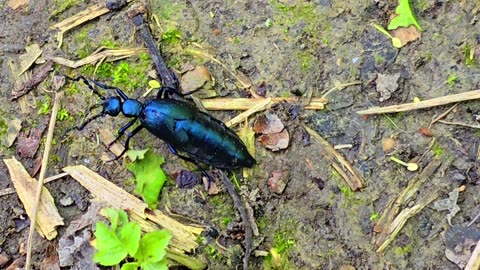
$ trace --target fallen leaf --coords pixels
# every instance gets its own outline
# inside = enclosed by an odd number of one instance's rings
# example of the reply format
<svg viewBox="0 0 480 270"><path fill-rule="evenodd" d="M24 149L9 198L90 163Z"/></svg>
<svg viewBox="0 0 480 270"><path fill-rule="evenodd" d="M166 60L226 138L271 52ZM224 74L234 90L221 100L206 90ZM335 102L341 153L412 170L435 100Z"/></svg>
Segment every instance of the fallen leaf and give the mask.
<svg viewBox="0 0 480 270"><path fill-rule="evenodd" d="M412 26L399 28L392 30L392 36L397 39L400 40L400 47L404 46L408 43L416 40L420 38L421 37L421 33L415 26L411 25Z"/></svg>
<svg viewBox="0 0 480 270"><path fill-rule="evenodd" d="M37 151L41 141L41 137L45 127L40 127L42 128L36 128L30 131L30 135L26 132L21 132L19 136L18 135L18 140L16 150L19 156L23 158L33 158L33 157Z"/></svg>
<svg viewBox="0 0 480 270"><path fill-rule="evenodd" d="M97 269L93 260L93 256L96 251L89 243L92 237L90 227L93 223L97 221L99 217L98 213L102 207L102 204L93 202L89 207L86 213L79 218L72 221L62 236L59 240L57 250L58 254L59 264L61 267L74 266L80 266L78 267L71 267L71 269Z"/></svg>
<svg viewBox="0 0 480 270"><path fill-rule="evenodd" d="M181 89L183 94L188 94L197 90L201 88L208 82L212 81L212 78L210 73L208 69L202 66L197 66L193 70L186 72L183 76L182 74L180 85L181 83Z"/></svg>
<svg viewBox="0 0 480 270"><path fill-rule="evenodd" d="M176 181L178 188L187 189L191 189L195 187L196 185L201 183L201 177L197 174L190 171L185 170L181 170L180 172L173 176L176 180Z"/></svg>
<svg viewBox="0 0 480 270"><path fill-rule="evenodd" d="M379 73L376 80L376 90L380 95L379 101L381 102L390 99L393 93L397 90L399 86L397 82L400 77L400 73L392 74L388 74L384 75Z"/></svg>
<svg viewBox="0 0 480 270"><path fill-rule="evenodd" d="M283 193L289 180L289 175L288 171L273 171L270 178L269 178L267 182L267 186L270 191L280 195L281 194Z"/></svg>
<svg viewBox="0 0 480 270"><path fill-rule="evenodd" d="M20 66L18 76L19 76L29 69L34 62L39 58L43 51L40 48L38 44L34 44L30 45L25 48L26 51L27 52L19 56L20 64Z"/></svg>
<svg viewBox="0 0 480 270"><path fill-rule="evenodd" d="M37 181L30 176L21 163L14 158L3 160L6 165L18 196L30 218L33 213L33 208L36 204L35 199L35 195L37 188ZM54 239L57 235L56 227L64 225L63 219L58 212L58 210L55 205L54 200L47 188L43 187L42 190L40 200L38 203L38 210L35 227L41 236L49 240Z"/></svg>
<svg viewBox="0 0 480 270"><path fill-rule="evenodd" d="M444 240L446 248L445 252L447 259L457 264L462 270L466 265L468 261L471 256L473 248L477 243L480 238L480 231L473 227L463 227L460 225L454 225L456 226L449 227L443 235Z"/></svg>
<svg viewBox="0 0 480 270"><path fill-rule="evenodd" d="M47 248L45 253L46 253L41 265L41 269L56 270L60 270L59 262L59 258L55 249L55 247L53 244L49 244Z"/></svg>
<svg viewBox="0 0 480 270"><path fill-rule="evenodd" d="M278 117L276 114L268 114L264 115L261 115L256 118L253 129L257 134L265 134L280 133L284 128L284 126L282 122Z"/></svg>
<svg viewBox="0 0 480 270"><path fill-rule="evenodd" d="M411 25L417 26L418 30L423 31L421 27L418 23L412 11L408 0L399 0L398 5L395 10L396 16L391 20L387 27L388 30L392 30L396 29L400 27L407 27Z"/></svg>
<svg viewBox="0 0 480 270"><path fill-rule="evenodd" d="M278 150L287 148L289 144L289 134L288 132L285 128L282 132L278 133L270 134L266 134L262 135L258 138L259 142L267 148L271 149L273 151L278 151Z"/></svg>
<svg viewBox="0 0 480 270"><path fill-rule="evenodd" d="M460 190L459 188L454 188L449 194L449 198L435 201L434 205L433 203L433 208L438 211L449 210L450 212L446 217L449 224L452 225L451 220L461 209L460 208L457 204L457 202Z"/></svg>
<svg viewBox="0 0 480 270"><path fill-rule="evenodd" d="M6 147L8 148L12 146L20 131L22 122L20 119L12 119L8 124L7 134L6 137L2 138L2 144Z"/></svg>

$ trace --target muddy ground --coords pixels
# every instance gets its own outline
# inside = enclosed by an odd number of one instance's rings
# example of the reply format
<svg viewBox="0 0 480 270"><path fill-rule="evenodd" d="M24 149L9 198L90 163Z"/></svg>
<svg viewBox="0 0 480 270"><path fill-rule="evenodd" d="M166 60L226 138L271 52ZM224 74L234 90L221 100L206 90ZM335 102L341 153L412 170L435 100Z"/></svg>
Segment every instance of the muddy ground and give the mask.
<svg viewBox="0 0 480 270"><path fill-rule="evenodd" d="M397 50L388 37L371 26L373 22L384 26L395 9L396 1L152 1L149 20L170 67L179 72L190 66L204 65L216 81L212 88L221 97L248 97L252 96L229 71L240 72L251 81L251 90L269 97L301 97L309 93L318 98L338 84L360 83L329 92L327 108L318 111L304 110L301 104L280 103L268 110L281 118L291 136L288 149L273 152L256 142L256 166L252 177L240 181L240 192L253 209L260 234L254 238L255 254L251 260L251 269L458 269L457 265L445 257L446 246L453 246L459 254L469 254L479 237L480 221L473 222L468 228L473 241L466 244L446 233L456 228L463 232L480 212L479 147L479 134L476 128L438 122L429 126L433 119L449 109L451 104L428 109L362 117L356 112L374 106L392 105L460 93L480 88L479 72L480 36L478 19L480 8L479 1L413 1L412 9L424 31L419 39ZM44 50L42 57L57 56L77 60L89 55L99 47L128 48L143 46L124 8L104 15L67 32L60 49L50 26L93 5L95 1L32 1L27 5L14 10L1 0L0 62L2 69L0 80L0 133L3 139L12 120L20 118L23 133L47 126L53 96L51 89L53 74L84 75L118 86L134 97L141 97L153 72L149 57L136 56L121 60L130 66L126 80L116 77L120 61L112 62L94 73L92 64L72 70L57 63L47 79L24 97L15 101L9 101L10 93L18 84L9 63L17 63L26 46L36 43ZM241 221L221 181L217 181L220 191L219 195L209 196L201 185L189 190L179 189L172 180L163 188L159 209L169 208L172 213L185 216L209 228L194 256L207 263L210 269L239 269L243 259ZM62 108L66 114L56 127L47 176L58 174L65 165L83 164L131 192L131 176L123 162L106 163L100 159L102 155L112 156L103 143L97 142L96 133L101 126L114 131L127 121L121 117L100 119L63 140L59 137L66 129L82 122L88 107L98 102L85 87L67 83ZM457 202L460 211L447 222L448 210L439 211L433 201L408 220L396 238L379 254L373 239L383 228L374 227L390 201L394 200L427 165L438 160L441 166L423 182L412 200L403 208L415 205L431 192L439 192L438 200L449 198L449 193L461 186ZM28 234L28 218L16 194L0 196L0 252L7 260L0 268L4 268L23 255L22 250ZM68 177L47 184L67 225L84 213L90 204L88 192L75 181ZM366 188L353 192L331 164L318 142L307 134L302 125L311 127L333 145L350 144L348 148L338 150L365 180ZM162 142L144 130L132 140L132 148L139 149L151 148L166 157L165 171L169 174L194 167L173 156ZM477 126L479 101L461 102L443 120ZM23 157L18 153L18 140L11 146L0 145L1 159L15 156L29 169L43 153L44 139L34 157ZM57 247L58 242L35 237L33 267L39 269L49 247ZM288 173L286 189L278 195L268 188L267 181L274 170ZM0 190L13 187L6 165L0 161ZM418 162L420 170L413 172L390 160L391 155L401 160ZM198 44L224 65L192 52L192 44ZM211 112L225 122L240 112ZM385 76L390 91L384 92ZM278 256L272 256L272 249L277 250ZM72 203L63 203L69 197ZM60 237L65 228L59 228Z"/></svg>

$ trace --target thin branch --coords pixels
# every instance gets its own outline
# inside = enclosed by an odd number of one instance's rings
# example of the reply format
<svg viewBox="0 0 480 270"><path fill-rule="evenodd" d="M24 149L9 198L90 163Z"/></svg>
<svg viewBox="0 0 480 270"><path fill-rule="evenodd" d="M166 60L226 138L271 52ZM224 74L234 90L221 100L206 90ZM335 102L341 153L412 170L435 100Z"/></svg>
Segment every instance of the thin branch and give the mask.
<svg viewBox="0 0 480 270"><path fill-rule="evenodd" d="M36 220L36 216L38 212L38 206L43 186L49 158L49 154L52 144L53 134L54 132L57 115L60 100L63 94L62 92L57 92L55 95L54 102L51 115L43 157L42 161L42 165L36 189L35 199L35 203L32 214L27 245L27 250L25 270L29 270L31 265L32 246L33 236L35 229Z"/></svg>

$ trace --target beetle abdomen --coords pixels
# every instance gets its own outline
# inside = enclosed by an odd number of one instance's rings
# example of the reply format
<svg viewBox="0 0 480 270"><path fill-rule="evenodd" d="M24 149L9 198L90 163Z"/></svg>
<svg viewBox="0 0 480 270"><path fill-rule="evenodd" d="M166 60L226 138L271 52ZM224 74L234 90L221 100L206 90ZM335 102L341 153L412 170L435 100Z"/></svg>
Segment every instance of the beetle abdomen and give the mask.
<svg viewBox="0 0 480 270"><path fill-rule="evenodd" d="M184 152L194 159L211 166L223 169L231 169L243 167L251 167L255 164L255 160L248 152L245 146L235 132L225 126L223 123L209 115L201 112L194 106L184 101L167 99L157 99L151 101L146 104L140 116L141 124L152 133L179 151Z"/></svg>

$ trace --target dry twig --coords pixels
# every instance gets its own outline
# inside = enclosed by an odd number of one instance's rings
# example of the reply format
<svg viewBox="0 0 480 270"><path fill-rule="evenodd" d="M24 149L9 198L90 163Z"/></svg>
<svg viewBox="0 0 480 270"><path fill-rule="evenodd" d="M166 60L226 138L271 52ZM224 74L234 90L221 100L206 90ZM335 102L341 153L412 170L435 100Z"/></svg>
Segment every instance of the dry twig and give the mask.
<svg viewBox="0 0 480 270"><path fill-rule="evenodd" d="M317 140L325 151L324 156L330 161L332 166L335 168L348 184L351 190L355 191L364 187L365 186L364 181L355 169L347 162L343 156L339 153L324 139L316 132L305 125L303 125L306 131Z"/></svg>
<svg viewBox="0 0 480 270"><path fill-rule="evenodd" d="M255 106L259 103L265 102L265 98L213 98L211 99L203 99L201 100L204 107L208 110L247 110ZM322 110L328 101L326 98L312 98L311 102L305 105L305 109L312 110ZM282 102L298 102L299 100L295 98L282 98L270 97L272 104Z"/></svg>
<svg viewBox="0 0 480 270"><path fill-rule="evenodd" d="M414 103L409 103L384 107L376 107L365 110L360 111L356 112L361 115L366 115L387 113L391 113L407 111L427 108L444 105L452 103L477 99L480 99L480 90L476 90L467 92L435 98Z"/></svg>

